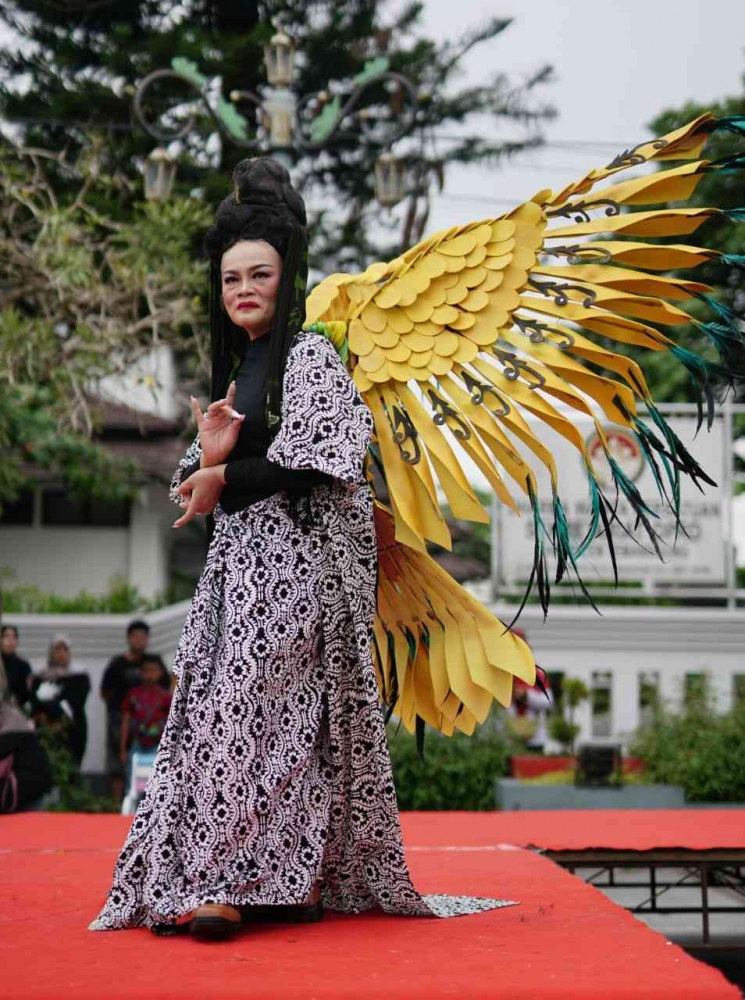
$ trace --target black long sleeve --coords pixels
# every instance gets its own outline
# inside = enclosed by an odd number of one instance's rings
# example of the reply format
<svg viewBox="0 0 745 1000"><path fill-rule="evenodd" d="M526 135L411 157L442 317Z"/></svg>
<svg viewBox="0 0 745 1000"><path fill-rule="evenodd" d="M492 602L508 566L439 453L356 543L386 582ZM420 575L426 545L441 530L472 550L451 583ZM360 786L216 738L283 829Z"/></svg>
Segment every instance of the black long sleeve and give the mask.
<svg viewBox="0 0 745 1000"><path fill-rule="evenodd" d="M248 457L227 462L225 473L226 486L235 487L240 490L268 496L280 491L305 491L315 486L332 483L332 476L313 470L289 470L264 457Z"/></svg>
<svg viewBox="0 0 745 1000"><path fill-rule="evenodd" d="M182 483L188 478L196 472L200 470L201 466L201 459L198 459L197 461L186 467L182 476L181 481Z"/></svg>
<svg viewBox="0 0 745 1000"><path fill-rule="evenodd" d="M235 513L282 491L298 494L307 492L314 487L331 483L332 476L312 470L289 470L265 458L272 440L267 427L264 400L264 382L269 349L269 336L263 336L248 344L245 358L236 376L235 409L244 416L237 443L227 459L224 486L219 503L227 514ZM199 469L198 461L185 470L182 481Z"/></svg>

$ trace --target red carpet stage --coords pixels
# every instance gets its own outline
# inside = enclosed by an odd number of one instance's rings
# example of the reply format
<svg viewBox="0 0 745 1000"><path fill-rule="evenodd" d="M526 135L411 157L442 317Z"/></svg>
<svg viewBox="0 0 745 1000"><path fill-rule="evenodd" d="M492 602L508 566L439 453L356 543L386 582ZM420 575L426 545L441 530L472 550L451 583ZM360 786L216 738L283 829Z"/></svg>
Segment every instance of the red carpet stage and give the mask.
<svg viewBox="0 0 745 1000"><path fill-rule="evenodd" d="M411 813L403 815L403 825L407 846L425 846L432 843L449 843L462 846L482 847L501 842L526 847L538 847L552 852L577 851L594 848L639 851L654 849L716 850L733 848L745 850L745 809L689 809L678 810L642 810L524 811L489 813ZM434 840L428 838L431 829Z"/></svg>
<svg viewBox="0 0 745 1000"><path fill-rule="evenodd" d="M600 892L518 844L605 844L610 837L637 836L640 843L658 842L657 830L677 846L691 814L625 813L614 814L576 813L569 813L481 814L407 814L403 821L414 880L422 891L491 895L520 900L519 906L451 920L330 915L318 926L254 928L225 944L204 944L186 937L157 939L145 931L90 933L85 927L100 905L129 820L123 817L32 814L0 818L0 995L5 1000L135 1000L236 1000L240 998L345 998L493 997L517 1000L656 998L734 1000L741 994L718 971L699 963L604 897ZM686 834L711 841L745 839L744 815L706 811Z"/></svg>

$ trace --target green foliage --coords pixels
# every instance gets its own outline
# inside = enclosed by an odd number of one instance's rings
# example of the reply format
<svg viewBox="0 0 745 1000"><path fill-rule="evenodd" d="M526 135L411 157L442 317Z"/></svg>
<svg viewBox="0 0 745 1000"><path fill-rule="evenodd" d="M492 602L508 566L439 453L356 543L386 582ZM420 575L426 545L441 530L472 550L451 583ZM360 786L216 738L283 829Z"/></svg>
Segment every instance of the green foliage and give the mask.
<svg viewBox="0 0 745 1000"><path fill-rule="evenodd" d="M51 593L41 592L38 587L21 585L2 589L3 613L88 614L111 614L153 611L169 603L165 596L149 600L143 597L136 588L121 580L113 579L109 592L98 597L84 590L72 597L65 597Z"/></svg>
<svg viewBox="0 0 745 1000"><path fill-rule="evenodd" d="M93 142L85 169L67 164L64 155L0 147L0 445L4 454L0 469L0 508L31 480L33 466L57 473L74 495L116 499L133 497L137 489L137 465L115 459L94 441L99 421L97 396L101 379L125 374L156 345L166 343L190 355L195 380L207 374L206 268L193 249L209 219L209 210L195 199L178 199L164 206L135 203L129 222L117 222L92 206L97 190L116 186L115 178L106 173L99 146ZM63 169L66 186L54 173Z"/></svg>
<svg viewBox="0 0 745 1000"><path fill-rule="evenodd" d="M569 711L571 716L578 706L589 697L590 692L586 684L581 679L575 678L567 678L563 681L562 688L562 703Z"/></svg>
<svg viewBox="0 0 745 1000"><path fill-rule="evenodd" d="M29 468L33 466L58 473L75 497L94 496L103 499L131 499L136 493L136 464L116 458L85 436L64 429L64 406L50 386L4 385L0 373L0 448L4 457L0 467L0 511L4 501L14 500L29 481ZM2 316L0 316L0 343L2 339Z"/></svg>
<svg viewBox="0 0 745 1000"><path fill-rule="evenodd" d="M544 786L552 786L573 785L575 781L575 770L572 768L563 770L550 772L530 778L521 778L521 784ZM624 772L622 780L623 785L641 785L649 783L645 772L634 771ZM617 785L622 784L615 775L611 783Z"/></svg>
<svg viewBox="0 0 745 1000"><path fill-rule="evenodd" d="M535 90L549 79L551 69L542 66L517 85L500 73L470 87L457 84L473 48L494 41L510 27L510 19L494 17L444 40L421 36L422 3L395 5L378 0L320 0L310 5L299 0L243 0L127 0L76 5L73 32L65 3L40 4L38 0L15 0L0 6L0 23L22 37L22 44L11 35L0 50L0 91L5 119L23 123L28 146L68 150L71 160L84 155L90 132L100 132L110 172L127 183L98 190L93 204L105 215L127 221L142 185L138 167L155 143L132 119L132 90L151 71L172 66L207 90L216 110L235 135L247 127L250 138L256 137L257 114L251 102L226 100L234 90L261 94L266 82L262 48L279 22L302 50L294 85L300 102L309 106L308 125L319 127L358 82L387 65L411 78L417 90L430 96L418 104L420 135L469 124L474 114L489 116L492 128L464 130L460 141L425 152L423 184L409 199L402 241L418 237L417 229L426 221L428 202L424 189L445 163L494 161L540 141L539 126L554 110L534 101ZM373 166L379 149L345 124L346 135L336 134L323 154L302 155L294 167L295 180L311 200L334 207L311 212L313 265L329 271L361 268L401 246L393 234L376 240L372 230L393 232L400 222L382 218L372 190ZM194 113L197 128L180 143L177 191L182 197L198 186L213 209L224 196L235 162L254 152L227 142L207 143L216 125L185 80L159 80L145 98L148 121L164 123L164 111L170 114L169 128ZM383 86L370 81L359 107L398 114ZM333 94L325 108L307 101L324 90Z"/></svg>
<svg viewBox="0 0 745 1000"><path fill-rule="evenodd" d="M745 802L745 708L741 703L725 715L717 713L710 693L705 683L698 688L697 696L688 696L681 711L676 712L664 707L660 709L653 723L637 731L630 752L644 759L647 780L684 786L687 800L697 802Z"/></svg>
<svg viewBox="0 0 745 1000"><path fill-rule="evenodd" d="M573 754L575 741L581 730L580 725L569 722L562 714L553 714L550 719L548 724L548 728L551 738L560 743L564 752L569 754Z"/></svg>
<svg viewBox="0 0 745 1000"><path fill-rule="evenodd" d="M575 780L575 772L574 767L562 770L552 771L533 777L521 779L521 784L543 786L569 785L573 785Z"/></svg>
<svg viewBox="0 0 745 1000"><path fill-rule="evenodd" d="M65 743L64 729L45 726L38 728L40 742L47 754L51 768L53 787L58 790L59 801L47 807L50 812L102 813L119 812L119 807L113 799L103 796L96 796L81 785L79 771Z"/></svg>
<svg viewBox="0 0 745 1000"><path fill-rule="evenodd" d="M497 734L482 729L468 737L457 732L452 738L428 732L424 750L424 760L419 757L415 738L401 728L397 733L395 726L389 726L388 739L399 806L403 810L468 810L487 811L495 808L495 781L509 772L509 752L504 740Z"/></svg>
<svg viewBox="0 0 745 1000"><path fill-rule="evenodd" d="M562 684L559 711L551 715L548 725L549 733L552 738L561 744L565 752L573 755L575 741L581 730L580 726L574 722L574 715L577 707L591 695L587 685L579 678L565 678Z"/></svg>
<svg viewBox="0 0 745 1000"><path fill-rule="evenodd" d="M696 400L688 370L667 351L655 352L630 348L627 352L640 363L656 400L667 402L688 402ZM686 206L714 206L724 209L740 208L743 202L742 171L722 171L711 171L701 180ZM745 93L703 105L690 101L679 107L663 111L648 125L654 135L661 135L680 127L708 110L717 117L745 114ZM696 268L694 279L710 285L714 290L714 299L742 312L742 268L727 266L717 260ZM720 216L703 225L688 242L736 255L745 253L745 226ZM666 330L680 346L715 361L716 354L700 332L691 325ZM715 133L708 139L704 155L710 161L742 151L742 138L727 132ZM686 310L702 321L716 319L710 308L700 302L686 303ZM734 366L741 371L745 368L745 359L740 348L733 359ZM681 277L692 278L691 272L680 272ZM670 242L679 242L679 238L672 238ZM670 165L661 164L660 170Z"/></svg>

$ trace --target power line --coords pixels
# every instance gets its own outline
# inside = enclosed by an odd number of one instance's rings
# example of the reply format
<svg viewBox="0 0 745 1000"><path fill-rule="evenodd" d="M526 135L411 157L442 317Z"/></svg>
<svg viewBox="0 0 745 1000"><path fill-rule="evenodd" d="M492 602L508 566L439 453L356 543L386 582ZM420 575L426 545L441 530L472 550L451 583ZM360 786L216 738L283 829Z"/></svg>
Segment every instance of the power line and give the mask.
<svg viewBox="0 0 745 1000"><path fill-rule="evenodd" d="M132 131L139 128L131 123L114 123L110 119L99 121L91 121L60 118L26 117L7 118L0 116L0 123L27 125L37 125L77 127L84 128L102 128L119 131ZM524 153L547 149L564 149L594 151L609 150L615 151L632 144L617 141L580 139L578 140L561 140L545 141L522 152L518 151L512 155L524 155ZM461 142L473 137L466 135L443 135L435 133L434 138L437 140ZM567 167L567 169L584 169L584 167ZM558 169L552 165L547 169Z"/></svg>
<svg viewBox="0 0 745 1000"><path fill-rule="evenodd" d="M554 148L561 149L588 148L616 150L625 146L635 145L631 143L625 143L619 139L618 141L608 140L576 139L568 139L566 140L554 140L541 142L536 145L536 149ZM434 133L433 138L437 140L461 142L471 137L467 135L453 135Z"/></svg>

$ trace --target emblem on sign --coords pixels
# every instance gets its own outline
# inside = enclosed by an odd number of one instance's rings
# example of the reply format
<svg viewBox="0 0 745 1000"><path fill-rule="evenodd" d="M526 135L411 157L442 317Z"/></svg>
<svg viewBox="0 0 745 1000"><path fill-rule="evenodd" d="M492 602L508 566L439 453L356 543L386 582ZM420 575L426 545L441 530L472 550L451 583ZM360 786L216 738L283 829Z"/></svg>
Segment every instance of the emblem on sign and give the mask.
<svg viewBox="0 0 745 1000"><path fill-rule="evenodd" d="M637 438L626 429L613 425L607 425L604 429L611 458L616 462L626 476L633 482L639 479L645 468L645 461ZM600 436L595 432L586 439L586 448L595 470L596 476L601 487L611 486L613 481L610 468Z"/></svg>

